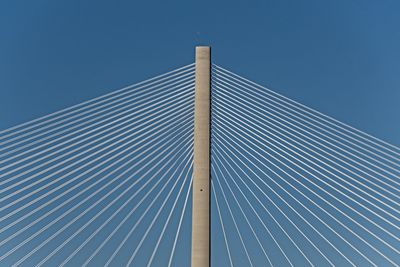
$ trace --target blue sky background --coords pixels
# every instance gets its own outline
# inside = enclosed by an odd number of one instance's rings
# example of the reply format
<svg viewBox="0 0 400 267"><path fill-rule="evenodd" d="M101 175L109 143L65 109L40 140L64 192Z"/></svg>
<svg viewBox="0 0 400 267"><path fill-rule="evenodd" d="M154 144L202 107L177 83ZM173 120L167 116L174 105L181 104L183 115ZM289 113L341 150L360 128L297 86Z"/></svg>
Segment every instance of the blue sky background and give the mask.
<svg viewBox="0 0 400 267"><path fill-rule="evenodd" d="M5 128L69 106L193 61L194 46L198 44L212 45L214 62L312 107L400 146L400 129L398 125L400 88L400 22L398 1L341 1L206 1L201 2L185 1L40 1L1 1L0 9L0 128Z"/></svg>
<svg viewBox="0 0 400 267"><path fill-rule="evenodd" d="M194 2L190 1L143 1L139 3L132 1L4 1L0 3L0 129L4 129L81 102L193 62L194 58L194 47L199 44L212 46L213 60L217 64L300 102L400 147L400 128L398 123L400 114L400 27L400 4L396 1L316 1L255 1L251 2L213 1ZM217 231L213 237L215 243L214 264L227 265L221 232ZM183 254L175 260L182 266L189 260ZM271 221L258 204L257 209L266 221ZM190 225L188 219L183 226L185 234L190 233ZM245 262L245 256L239 253L234 255L238 262ZM189 252L188 244L180 243L180 251ZM259 250L254 257L261 263L264 259ZM225 204L220 202L225 217L229 216ZM296 251L291 254L294 260L302 260ZM241 250L237 240L232 243L237 252ZM280 263L282 255L276 254L274 260ZM227 136L236 134L224 129ZM217 218L213 201L213 218ZM234 231L233 225L229 224L230 231ZM213 221L214 230L219 226ZM221 171L227 175L233 171ZM263 226L257 225L259 231Z"/></svg>

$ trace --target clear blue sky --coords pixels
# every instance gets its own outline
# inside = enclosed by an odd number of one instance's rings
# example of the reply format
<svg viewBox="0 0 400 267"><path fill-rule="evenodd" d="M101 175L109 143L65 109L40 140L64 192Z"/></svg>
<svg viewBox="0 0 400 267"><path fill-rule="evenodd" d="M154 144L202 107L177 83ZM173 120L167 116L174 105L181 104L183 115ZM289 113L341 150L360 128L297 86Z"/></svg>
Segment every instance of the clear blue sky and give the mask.
<svg viewBox="0 0 400 267"><path fill-rule="evenodd" d="M376 1L353 0L349 1L233 1L140 1L39 1L2 1L0 8L0 128L5 128L57 110L193 61L193 47L199 43L213 46L213 61L325 113L400 146L400 128L397 123L400 112L400 57L399 2L390 0Z"/></svg>
<svg viewBox="0 0 400 267"><path fill-rule="evenodd" d="M193 62L194 58L194 47L199 44L212 46L213 59L215 63L300 102L400 147L400 28L400 1L388 0L374 1L351 0L323 1L319 0L239 1L79 1L75 0L63 1L38 0L34 1L1 1L0 6L0 129L4 129L92 98Z"/></svg>

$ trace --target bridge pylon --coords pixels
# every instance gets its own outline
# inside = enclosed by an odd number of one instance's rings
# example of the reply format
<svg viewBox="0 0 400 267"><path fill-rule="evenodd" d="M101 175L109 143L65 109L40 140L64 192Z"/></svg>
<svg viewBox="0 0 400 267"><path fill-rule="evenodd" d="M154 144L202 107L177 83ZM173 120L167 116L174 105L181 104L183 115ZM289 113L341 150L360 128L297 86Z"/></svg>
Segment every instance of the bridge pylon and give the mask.
<svg viewBox="0 0 400 267"><path fill-rule="evenodd" d="M210 194L211 190L210 177L210 136L211 124L210 125L211 106L211 48L206 46L197 46L196 51L195 59L196 64L195 79L195 108L194 131L194 154L193 177L193 185L192 240L192 250L191 259L192 267L210 267Z"/></svg>

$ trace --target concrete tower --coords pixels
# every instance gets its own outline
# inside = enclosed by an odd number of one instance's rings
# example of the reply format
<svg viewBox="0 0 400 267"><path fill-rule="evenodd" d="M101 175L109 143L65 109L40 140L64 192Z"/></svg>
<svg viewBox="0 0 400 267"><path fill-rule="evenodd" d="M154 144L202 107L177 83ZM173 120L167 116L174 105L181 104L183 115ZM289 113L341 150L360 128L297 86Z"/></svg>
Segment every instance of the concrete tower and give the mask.
<svg viewBox="0 0 400 267"><path fill-rule="evenodd" d="M211 187L210 180L210 109L211 65L210 61L211 51L210 47L201 46L196 48L196 63L195 86L195 109L194 132L194 154L193 177L193 202L192 225L192 267L210 267L210 191Z"/></svg>

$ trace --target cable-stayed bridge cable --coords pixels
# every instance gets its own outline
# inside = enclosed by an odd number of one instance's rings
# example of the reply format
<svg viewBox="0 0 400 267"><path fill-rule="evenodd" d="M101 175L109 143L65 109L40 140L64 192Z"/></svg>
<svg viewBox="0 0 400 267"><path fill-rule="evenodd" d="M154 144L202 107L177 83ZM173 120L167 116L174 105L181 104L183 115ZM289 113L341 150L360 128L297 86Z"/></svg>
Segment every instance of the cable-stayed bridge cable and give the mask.
<svg viewBox="0 0 400 267"><path fill-rule="evenodd" d="M222 172L217 161L221 162L216 154L218 152L214 150L213 157L213 161L216 167L215 167L219 172L223 178L223 179L240 210L246 221L246 222L254 236L254 237L257 241L257 242L266 258L270 266L274 266L273 265L270 259L270 256L268 256L267 252L256 233L251 223L245 213L240 203L227 182L226 178L222 175ZM223 166L226 171L225 165L221 164L222 168ZM233 179L233 182L237 185L235 181ZM216 175L218 181L218 175Z"/></svg>
<svg viewBox="0 0 400 267"><path fill-rule="evenodd" d="M34 120L0 131L0 263L4 265L67 266L153 266L163 263L169 267L181 262L182 245L188 238L184 221L190 216L189 201L192 187L195 65L191 64L172 71ZM400 188L400 148L390 144L290 99L221 67L213 64L211 71L211 122L210 143L212 211L218 246L217 251L227 257L221 261L230 266L286 265L323 266L363 266L400 265Z"/></svg>
<svg viewBox="0 0 400 267"><path fill-rule="evenodd" d="M397 240L399 239L396 235L392 233L367 217L353 208L352 208L343 202L344 201L339 200L341 203L349 207L350 209L369 221L370 222L377 226L377 227ZM297 164L291 161L288 161L292 164L301 169L305 171L311 175L314 176L312 173L310 173ZM392 246L388 244L376 235L371 232L369 232L393 249L394 249ZM379 218L381 219L395 227L396 227L396 225L382 217ZM251 143L251 142L247 137L243 137L246 141ZM260 148L264 153L268 153L268 152L264 150L266 149ZM332 187L335 190L339 193L343 194L342 192ZM364 229L366 229L356 222L355 223L360 226ZM347 217L352 220L353 220L350 216L345 216ZM317 176L315 176L315 178L320 180ZM324 184L325 183L327 182L321 180ZM330 195L336 199L338 199L332 195ZM296 174L300 175L297 171ZM285 164L283 165L287 166L289 165ZM241 139L239 141L242 143ZM366 243L369 245L368 241ZM251 137L249 136L249 138L253 138ZM362 239L361 237L358 238ZM348 230L351 231L351 229Z"/></svg>
<svg viewBox="0 0 400 267"><path fill-rule="evenodd" d="M307 117L301 117L302 114L296 111L286 107L281 103L269 98L264 95L257 92L252 91L252 95L257 95L263 102L267 105L271 105L274 109L287 114L291 116L297 120L309 125L311 126L303 126L308 129L318 133L331 140L340 144L344 147L362 156L367 158L368 160L358 157L357 158L368 164L371 164L370 160L382 165L391 170L396 172L400 172L398 169L387 164L389 163L394 165L400 168L400 163L394 162L378 154L360 146L351 141L345 139L337 134L333 133L329 126L328 129L323 128L324 124L320 123L317 126L314 119L311 119L311 122L307 120ZM224 80L223 83L231 87L243 92L243 89L251 90L252 88L247 87L236 83L229 80L228 81ZM382 171L399 178L399 176L385 169L375 165L375 167ZM216 75L216 79L221 78L227 79L225 77L220 75ZM342 141L339 141L333 138L334 137ZM367 155L366 153L370 153L372 155ZM400 159L394 158L398 161L400 161ZM383 159L379 160L376 157ZM287 115L283 117L288 118ZM327 135L333 135L331 137ZM387 162L387 163L383 162L383 160ZM323 135L321 131L324 133Z"/></svg>
<svg viewBox="0 0 400 267"><path fill-rule="evenodd" d="M218 213L218 216L224 239L226 249L231 267L233 267L234 266L232 260L231 252L230 247L228 243L226 229L225 231L224 221L221 214L221 211L216 193L214 189L213 180L211 180L212 187L213 189L211 190L215 201Z"/></svg>
<svg viewBox="0 0 400 267"><path fill-rule="evenodd" d="M79 108L83 106L88 105L85 108L91 107L96 104L105 102L116 97L108 98L113 95L117 93L117 97L130 92L123 92L135 87L140 86L149 82L153 82L153 84L155 80L162 80L166 79L165 76L167 77L178 75L184 72L188 69L193 69L194 63L189 64L171 71L151 78L146 80L123 88L95 98L61 110L44 116L15 126L1 131L0 135L34 123L62 113L68 111L78 108L76 111L67 112L66 114L58 116L32 126L27 127L16 132L5 135L0 137L0 140L12 135L19 133L19 132L29 130L33 128L49 122L71 114L72 113L79 112L84 108ZM101 100L102 98L106 98L105 100Z"/></svg>
<svg viewBox="0 0 400 267"><path fill-rule="evenodd" d="M294 142L293 140L287 141L274 134L273 132L265 133L260 131L264 125L260 125L253 122L249 120L250 116L246 115L242 112L237 110L234 106L230 105L229 109L236 111L235 116L236 114L243 124L249 127L257 136L261 138L260 135L268 139L279 144L291 152L301 157L312 164L322 169L326 172L334 176L338 179L350 186L354 189L361 192L369 197L391 209L397 213L399 213L399 210L384 202L376 197L372 194L367 192L360 188L355 186L351 183L341 178L341 176L346 177L352 179L352 177L347 174L328 164L322 160L310 154L304 149L300 149L295 145L290 142ZM360 182L356 180L354 180L357 184L367 188L367 190L373 191L373 193L390 201L392 205L399 205L397 202L391 199ZM304 157L285 145L282 143L284 143L294 148L298 151L302 151L308 158ZM340 174L340 176L325 168L321 167L320 163L324 164L324 165L329 167ZM224 107L223 106L225 113L231 113ZM353 193L357 195L353 190L345 188ZM388 212L378 207L381 210L386 213ZM371 204L372 203L367 200L366 201ZM270 129L267 125L266 127ZM372 204L374 207L374 202ZM220 107L216 107L216 109ZM310 151L314 152L313 150Z"/></svg>
<svg viewBox="0 0 400 267"><path fill-rule="evenodd" d="M82 165L68 173L69 174L72 172L76 172L81 169L82 169L94 161L105 157L109 154L121 147L126 146L138 139L138 137L135 137L134 139L127 141L123 143L119 146L106 153L101 155L100 157L96 158L88 163L86 163ZM28 197L38 191L40 188L34 191L29 193L18 199L18 201L19 201ZM2 200L6 199L12 196L21 191L21 189L18 190L8 195L6 196L8 197L3 197ZM10 206L14 204L17 200L14 201L0 208L0 211L5 209ZM30 184L29 186L31 186L47 178L48 177L44 177ZM64 170L70 167L70 165L59 170L52 174L63 172L62 171ZM49 184L55 183L56 179L47 184L46 184L44 188L49 186ZM94 154L99 154L105 149L101 149L97 151ZM82 162L82 159L81 159L73 164L73 165L77 165L78 163ZM138 132L143 132L146 128L150 128L147 126L142 129ZM129 136L129 135L122 140L128 140ZM76 177L73 179L68 181L68 183L72 182ZM122 133L126 134L132 131L131 129L130 131ZM62 176L57 180L64 178L63 177L66 175ZM30 178L36 177L38 175L35 175ZM170 109L169 112L173 110L174 109ZM172 120L170 120L166 122L170 122ZM119 143L121 143L121 140L119 140ZM94 155L92 154L91 154L92 157ZM107 160L110 161L110 159ZM137 131L136 134L138 133ZM42 173L41 171L40 174Z"/></svg>
<svg viewBox="0 0 400 267"><path fill-rule="evenodd" d="M213 125L213 146L219 148L214 151L214 157L219 163L220 151L227 149L219 147L221 139L233 148L244 149L247 155L241 154L240 158L229 160L233 162L240 161L242 157L253 164L242 171L246 177L248 172L260 179L259 172L268 177L262 169L267 168L271 172L275 172L267 166L270 165L283 173L283 178L277 173L273 174L291 187L332 219L334 223L324 220L320 217L301 202L298 203L309 212L326 227L335 233L351 248L364 258L366 263L376 266L381 260L371 255L377 255L390 264L398 265L393 255L400 255L397 243L399 239L398 232L399 194L396 185L398 177L394 172L399 172L398 165L393 159L398 160L392 154L384 153L370 144L366 146L361 142L340 136L346 144L340 142L332 146L331 142L337 142L336 136L325 144L319 141L328 141L327 135L322 139L318 136L322 132L317 132L311 138L307 127L316 127L315 125L307 126L300 120L287 123L292 113L284 120L279 116L290 109L273 110L261 93L254 94L255 89L247 83L233 84L231 77L225 76L227 82L223 84L220 72L213 69L213 92L212 117ZM329 236L320 235L349 263L354 265L353 259L349 258L346 251L339 251ZM351 239L347 239L349 232L365 244L373 253L364 253L365 249L357 244ZM304 188L324 202L324 206L319 205L302 192ZM356 154L345 155L343 148L347 143L354 149L349 153L360 153ZM280 181L277 185L294 200L298 201L292 193L280 186ZM294 187L292 182L288 183L287 178L291 178L294 182L299 183L301 191ZM294 209L295 213L307 223L308 218ZM235 156L236 152L231 151L223 157ZM341 233L334 230L337 226L346 231ZM222 167L229 163L222 157L224 163L220 162ZM327 125L319 123L321 131ZM340 217L336 217L332 211L339 212ZM225 173L236 172L232 168ZM319 189L318 193L308 185ZM270 190L275 191L264 182ZM351 224L344 223L343 218ZM354 202L357 206L349 206ZM343 156L348 157L347 163ZM283 200L291 209L290 204ZM299 132L304 139L299 138ZM338 206L333 205L337 200ZM385 246L378 245L378 241ZM329 202L332 198L335 202ZM240 178L238 173L235 177ZM309 224L316 231L315 227Z"/></svg>
<svg viewBox="0 0 400 267"><path fill-rule="evenodd" d="M45 132L38 135L36 134L23 140L1 148L0 151L7 150L22 143L25 143L40 136L44 135L44 137L1 154L1 156L6 158L0 161L1 164L28 153L34 150L66 138L67 137L71 136L105 122L105 121L109 121L133 110L137 110L148 105L148 101L153 102L153 101L169 95L176 89L181 90L184 85L193 82L194 77L192 71L189 76L170 84L165 85L161 87L154 87L147 88L149 91L143 94L139 97L129 96L127 97L131 98L117 105L113 105L98 112L93 113L87 116L82 116L83 114L79 114L80 118L69 123L63 123L62 125ZM13 154L28 147L30 147L40 143L43 142L45 143L10 157L8 155ZM51 138L62 135L62 136L56 139ZM128 107L132 107L130 110L124 110ZM48 135L48 133L55 131L55 133ZM169 91L165 92L166 87ZM82 128L83 125L89 125ZM79 129L76 131L71 131L75 129ZM85 120L88 118L92 118L89 120ZM157 95L158 98L154 99ZM73 125L70 128L69 125ZM63 128L67 128L60 131ZM28 134L34 134L32 132Z"/></svg>
<svg viewBox="0 0 400 267"><path fill-rule="evenodd" d="M215 64L213 64L214 69L217 71L223 72L229 75L233 80L249 84L258 91L262 91L270 93L269 95L277 99L283 99L281 101L292 107L299 109L303 111L310 116L317 117L315 114L321 117L323 117L322 121L332 125L340 125L337 127L348 133L356 136L365 141L367 141L398 156L400 156L400 148L382 140L359 130L335 119L331 117L306 106L291 99L275 92L263 86L261 86L228 70L225 69ZM396 158L389 155L389 157L399 160L399 157ZM349 128L349 129L342 128L343 126ZM358 141L356 142L362 143L362 141ZM372 147L370 148L377 150L377 149ZM357 140L351 137L350 137L353 140ZM325 119L331 120L329 121ZM375 141L371 141L371 139ZM389 146L390 148L386 147Z"/></svg>
<svg viewBox="0 0 400 267"><path fill-rule="evenodd" d="M76 243L79 233L91 231L92 225L100 223L106 213L122 204L113 214L68 256L64 260L62 264L66 264L73 260L101 231L101 229L118 220L119 212L128 208L133 198L142 194L143 189L147 190L147 196L156 191L143 188L159 176L178 181L170 172L176 172L182 164L180 158L192 158L187 155L192 148L194 107L193 66L183 71L189 74L186 79L173 83L166 80L164 93L156 95L157 87L142 86L153 91L149 97L139 97L129 111L129 102L122 106L120 101L106 107L114 113L92 113L82 105L82 111L92 115L93 120L80 120L83 124L79 124L76 119L74 131L48 132L40 140L36 134L44 131L33 132L32 139L20 143L13 147L14 151L5 149L8 157L3 163L8 162L15 165L3 169L2 183L0 208L3 213L0 232L0 262L7 264L18 258L13 267L38 260L37 266L58 260L59 255L65 255L67 248ZM187 162L185 179L175 200L166 223L171 221L174 207L182 200L183 188L187 188L185 204L181 216L184 214L191 184L189 177L190 169ZM39 118L34 122L25 124L29 129L25 131L21 125L15 127L21 138L27 137L30 129L38 130L37 122L46 127ZM102 127L108 121L119 122L111 124L94 140L93 131L85 136L79 136L90 130ZM133 190L136 184L142 184L142 179L148 179L125 203L126 193ZM154 261L163 236L159 237L149 262ZM12 136L13 129L1 132L10 136L4 138L5 143L18 135ZM60 238L72 229L76 229L59 245ZM40 259L49 246L53 247L49 253ZM49 119L56 124L57 120L49 115ZM50 223L42 224L50 218L54 219ZM15 243L23 236L27 237L21 242ZM104 118L94 117L98 114L104 114ZM56 144L50 150L46 150L51 144ZM30 158L32 153L42 153ZM123 185L129 185L122 193ZM25 148L34 148L26 153ZM156 179L156 186L162 181ZM106 103L106 98L102 98L102 103ZM109 117L115 113L119 117ZM67 142L76 137L75 142ZM66 143L60 146L59 140ZM178 233L173 245L177 243ZM101 208L100 212L90 215ZM165 234L166 226L161 233ZM61 115L65 120L69 117ZM83 130L84 124L89 126ZM97 122L102 122L97 125L92 124ZM73 196L63 201L69 195ZM85 222L80 228L75 228ZM76 213L84 208L83 212ZM125 114L124 120L120 119ZM130 214L136 210L132 209Z"/></svg>
<svg viewBox="0 0 400 267"><path fill-rule="evenodd" d="M85 245L100 231L101 231L106 224L117 215L118 215L119 211L123 209L126 205L130 201L146 186L148 182L155 178L157 174L159 174L164 168L171 160L170 160L160 168L158 172L151 176L149 180L140 188L119 208L98 228L93 232L91 236L82 243L61 265L63 265L66 263ZM85 229L86 226L90 224L88 222L70 237L66 240L59 246L55 249L44 259L38 264L41 265L45 262L58 251L67 243L78 234ZM162 179L159 179L156 184L152 186L152 187L141 200L130 212L121 222L125 222L126 220L146 198L154 189ZM132 184L126 189L125 189L123 193L127 192L131 188L133 184ZM172 179L173 175L172 174L168 181ZM119 228L117 226L116 230L117 232ZM163 185L166 186L168 182ZM166 173L168 173L168 169L167 171ZM170 192L172 192L172 188L171 190ZM123 224L119 224L119 226ZM163 177L166 175L162 176Z"/></svg>
<svg viewBox="0 0 400 267"><path fill-rule="evenodd" d="M256 186L264 195L286 218L303 236L331 265L333 265L329 260L319 249L307 236L300 228L298 228L296 224L287 216L285 214L275 203L269 196L265 195L261 188L257 186L246 173L243 169L237 165L240 170L245 174L251 182L255 184ZM229 162L225 162L226 165L231 167L231 169L246 187L258 201L274 220L277 224L278 223L275 219L273 215L269 212L262 202L250 189L241 177L232 167ZM220 159L219 158L219 152L217 151L221 150L222 151L218 144L216 144L215 157L221 163L222 163ZM235 180L234 181L232 177L231 178L233 182L245 198L246 198L243 193L243 192L238 185ZM272 188L267 185L277 196L283 200ZM222 166L226 169L224 164L220 164ZM225 181L226 182L228 187L230 188L229 184ZM227 157L231 157L228 154ZM287 203L286 204L291 208ZM251 169L247 167L249 170ZM271 179L270 177L267 178Z"/></svg>
<svg viewBox="0 0 400 267"><path fill-rule="evenodd" d="M166 131L168 134L161 139L157 138L152 142L158 141L139 153L137 147L135 156L121 166L115 169L100 179L94 182L74 196L40 217L15 233L11 236L1 241L0 246L16 235L27 229L37 222L37 221L47 217L56 209L62 208L65 205L97 184L101 182L129 164L134 163L134 160L140 159L140 156L161 144L170 138L171 138L180 131L185 131L184 127L188 127L192 123L192 119L183 117L176 122L182 124L177 126L179 127L172 128L172 131ZM79 183L53 198L49 201L32 210L28 213L20 217L19 218L0 230L0 233L4 231L43 208L49 205L69 192L87 182L87 180L92 180L107 169L114 167L117 163L121 162L130 156L135 150L125 156L115 161L111 164L101 169L87 179ZM63 216L65 216L70 212L74 210L91 197L96 194L121 177L126 173L146 160L148 158L146 157L131 166L121 174L118 175L108 182L82 201L64 213ZM111 193L127 182L125 179L121 184L111 190ZM145 140L150 139L154 136L150 135ZM153 152L147 156L153 155L156 152ZM167 143L159 148L164 148ZM142 147L146 145L145 142ZM139 142L143 144L143 141ZM51 191L47 193L45 194L51 193ZM6 216L10 218L10 215ZM119 156L120 154L115 155Z"/></svg>
<svg viewBox="0 0 400 267"><path fill-rule="evenodd" d="M216 85L215 87L219 90L219 94L221 94L226 102L233 106L241 109L239 105L241 103L248 103L247 110L252 112L253 117L254 117L265 123L267 128L286 138L294 138L300 141L326 155L333 157L333 159L326 157L323 158L344 169L369 183L390 194L394 197L399 198L396 194L381 186L375 183L378 182L392 189L400 192L400 189L367 172L362 170L347 161L350 161L361 166L366 167L361 163L359 163L350 158L319 142L315 142L312 138L300 132L289 127L290 126L298 128L299 127L289 122L285 122L289 125L286 125L271 117L276 117L276 115L256 107L250 102L246 100L246 98L235 99L233 94L225 89ZM300 145L306 149L310 149L299 142L292 139L295 143ZM376 181L372 182L362 176L362 175L366 175ZM354 170L352 170L341 165L342 162ZM332 154L334 153L345 158L342 159ZM390 179L383 175L382 177L386 179ZM308 140L318 145L311 144ZM394 184L399 184L392 180L391 180ZM310 135L315 136L311 133L307 133ZM293 133L289 132L288 130L295 132ZM334 161L340 161L340 164ZM328 152L323 149L330 150ZM287 128L285 130L281 127ZM373 171L367 167L368 170Z"/></svg>
<svg viewBox="0 0 400 267"><path fill-rule="evenodd" d="M143 134L146 134L144 130L149 129L151 129L152 125L148 125L145 127L141 127L143 128L138 131L134 132L137 128L138 127L133 127L132 129L130 125L128 125L119 130L121 133L105 141L109 142L121 136L125 135L124 139L120 140L116 143L110 145L114 145L120 143L130 137L129 136L125 136L130 133L135 134L143 132ZM167 114L175 114L170 112L178 112L180 113L186 110L184 107L186 106L189 107L193 105L188 100L190 99L186 99L183 101L188 103L180 105L179 103L179 106L172 108L171 107L171 106L166 108L167 112L162 112L164 111L162 108L160 112L157 112L152 115L158 114L154 117L150 120L146 122L148 123L148 122L156 120L160 118L160 116L164 116ZM50 168L40 171L40 172L30 176L30 177L13 184L12 187L14 187L22 183L23 182L30 180L36 177L41 174L45 173L49 170L59 166L65 163L67 161L63 161L61 162L56 164ZM77 155L73 156L76 157L80 156L99 147L99 144L98 144L88 149L90 150L85 150ZM66 167L62 168L62 169L52 173L53 175L59 173L65 169L66 169ZM28 170L27 172L30 172L39 168L37 166L33 168ZM37 181L36 181L32 184L30 184L30 186L43 180L47 178L43 178ZM95 154L98 154L104 150L106 148L102 148L102 149L95 152ZM73 165L77 165L79 163L83 161L83 159L81 159L77 162L73 163ZM19 174L19 175L13 177L14 180L23 174ZM89 164L90 163L86 163L85 165L79 167L79 168L83 168L85 166ZM121 131L125 129L126 128L130 129L127 131ZM45 163L50 163L54 160L49 160L51 161L49 161ZM171 121L169 120L166 121L162 123L165 123ZM60 156L61 158L66 155L64 154ZM144 135L139 135L136 139L141 136L143 136ZM92 154L89 154L89 156L93 156L93 152ZM100 156L104 158L105 155ZM79 150L81 147L76 148ZM163 119L159 121L162 121L166 119ZM107 138L110 135L106 135ZM75 168L73 171L77 171ZM7 190L10 188L8 186ZM140 124L137 126L140 127ZM100 140L96 140L94 141L98 141ZM69 162L70 158L67 162ZM75 151L75 148L74 150L71 151ZM131 129L128 128L130 127Z"/></svg>
<svg viewBox="0 0 400 267"><path fill-rule="evenodd" d="M147 107L145 108L146 112L141 114L139 113L144 111L139 109L132 113L133 108L125 111L121 113L115 115L107 119L108 123L104 124L97 128L88 131L81 135L72 138L45 149L23 158L6 166L0 168L0 171L14 166L22 162L27 161L37 156L45 153L61 146L72 142L84 136L88 136L88 137L75 143L73 143L68 146L56 151L59 152L67 149L75 145L97 136L101 134L105 131L109 131L119 126L116 122L122 121L127 118L131 118L123 123L125 124L129 122L134 121L135 117L132 116L140 114L141 116L150 114L161 107L171 104L170 102L164 102L171 99L178 100L187 95L191 93L194 84L188 84L178 89L181 92L172 91L169 97L160 102L158 99L150 101L146 103ZM4 176L21 169L27 166L27 163L3 174L0 177L4 177ZM95 125L102 123L100 122L93 125L89 125L81 130L89 129ZM105 129L104 130L95 134L89 135L92 133L101 129ZM36 161L30 161L29 164L33 164L39 160L37 158ZM112 127L107 127L114 124L117 124ZM46 157L50 157L47 153ZM127 114L121 117L119 117L124 114ZM39 146L40 149L43 146ZM144 121L143 117L141 120Z"/></svg>

